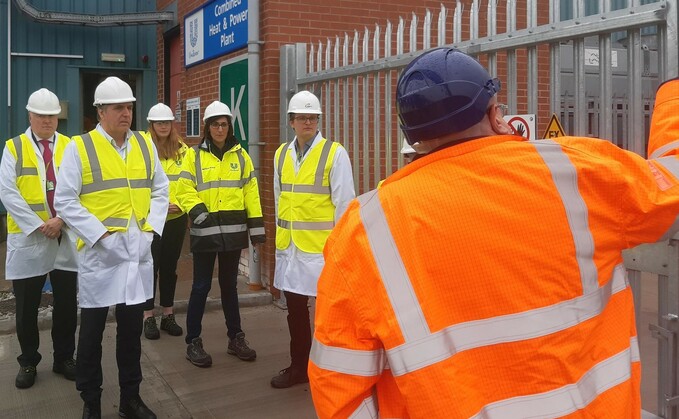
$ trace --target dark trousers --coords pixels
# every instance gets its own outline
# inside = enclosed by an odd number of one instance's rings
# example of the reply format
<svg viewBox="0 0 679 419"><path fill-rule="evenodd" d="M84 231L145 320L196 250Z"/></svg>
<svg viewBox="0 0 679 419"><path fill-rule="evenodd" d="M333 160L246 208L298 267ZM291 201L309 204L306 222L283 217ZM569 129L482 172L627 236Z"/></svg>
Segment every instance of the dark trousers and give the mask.
<svg viewBox="0 0 679 419"><path fill-rule="evenodd" d="M153 260L154 276L154 296L145 303L144 310L148 311L153 310L156 293L157 288L160 295L159 302L162 307L173 307L176 287L177 277L176 273L178 260L180 256L187 228L187 214L183 214L181 217L167 221L164 227L162 237L155 234L151 247Z"/></svg>
<svg viewBox="0 0 679 419"><path fill-rule="evenodd" d="M53 291L52 329L51 333L55 362L61 362L72 358L75 350L75 333L77 326L77 272L54 270L49 273ZM39 334L37 321L38 311L47 274L35 277L12 281L16 304L16 330L22 353L16 358L21 366L37 366L43 356L38 352L39 344Z"/></svg>
<svg viewBox="0 0 679 419"><path fill-rule="evenodd" d="M202 327L202 318L204 313L207 297L211 287L215 258L219 258L218 277L221 294L221 302L227 328L227 335L232 340L238 333L242 332L237 290L237 277L241 250L224 252L197 252L193 254L193 283L187 310L187 333L185 340L187 344L201 335Z"/></svg>
<svg viewBox="0 0 679 419"><path fill-rule="evenodd" d="M294 293L288 291L284 291L285 297L287 301L288 312L287 319L291 340L290 339L291 368L300 371L306 372L311 346L311 333L310 318L308 304L309 296Z"/></svg>
<svg viewBox="0 0 679 419"><path fill-rule="evenodd" d="M81 398L86 402L95 402L100 400L102 390L103 376L101 364L102 352L102 339L109 307L100 308L82 308L76 365L76 389L81 392ZM141 334L143 327L143 304L131 305L119 304L114 307L117 325L116 334L116 355L121 403L139 394L139 386L142 380L142 374L140 362L141 350Z"/></svg>

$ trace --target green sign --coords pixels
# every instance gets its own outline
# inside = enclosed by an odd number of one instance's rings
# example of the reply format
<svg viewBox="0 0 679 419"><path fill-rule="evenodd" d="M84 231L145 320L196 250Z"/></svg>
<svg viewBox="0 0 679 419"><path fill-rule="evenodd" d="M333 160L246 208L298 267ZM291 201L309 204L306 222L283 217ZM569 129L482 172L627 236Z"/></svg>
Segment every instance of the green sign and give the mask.
<svg viewBox="0 0 679 419"><path fill-rule="evenodd" d="M225 62L220 68L219 81L220 79L220 101L228 105L232 112L233 116L234 133L243 148L248 151L248 136L249 132L248 125L249 121L248 108L248 63L247 56L242 56Z"/></svg>

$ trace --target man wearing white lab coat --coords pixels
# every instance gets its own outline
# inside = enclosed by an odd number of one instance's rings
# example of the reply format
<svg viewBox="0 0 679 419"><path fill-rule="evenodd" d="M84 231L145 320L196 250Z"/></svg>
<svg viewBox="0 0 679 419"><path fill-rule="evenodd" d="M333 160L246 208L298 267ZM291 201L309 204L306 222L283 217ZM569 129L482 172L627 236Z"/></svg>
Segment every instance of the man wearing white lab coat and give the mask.
<svg viewBox="0 0 679 419"><path fill-rule="evenodd" d="M64 154L64 169L59 174L55 205L65 221L79 236L79 304L81 308L81 325L78 343L78 356L76 368L76 385L84 402L83 418L99 418L101 414L100 396L102 391L101 342L109 306L114 306L117 323L116 358L118 362L120 393L120 415L129 418L157 418L138 395L142 376L140 362L143 303L153 296L153 267L150 247L154 234L162 234L169 202L168 189L169 182L163 170L152 142L140 133L130 130L135 99L128 84L116 77L110 77L99 84L95 92L95 103L100 122L95 129L81 136L75 136Z"/></svg>
<svg viewBox="0 0 679 419"><path fill-rule="evenodd" d="M297 384L308 382L307 367L311 342L311 328L308 304L309 297L316 297L317 282L324 265L323 248L328 235L355 195L351 164L347 151L338 143L324 139L318 127L322 112L318 98L309 91L300 91L291 98L288 109L289 123L296 135L292 142L281 145L274 155L274 192L276 212L276 262L273 286L283 292L287 302L288 314L287 318L291 339L290 344L291 364L270 380L273 388L287 388Z"/></svg>
<svg viewBox="0 0 679 419"><path fill-rule="evenodd" d="M39 337L37 317L43 289L48 273L53 291L52 341L54 352L53 371L70 380L75 380L75 333L77 326L77 265L75 251L75 236L55 213L51 202L53 197L55 176L60 166L63 150L71 139L56 132L61 108L57 96L47 89L43 88L30 95L27 106L30 127L22 134L7 141L0 165L0 195L8 213L8 226L6 268L5 279L12 281L16 304L16 327L21 353L17 359L20 365L20 370L15 380L16 388L30 388L34 383L37 372L36 368L42 357L39 351Z"/></svg>

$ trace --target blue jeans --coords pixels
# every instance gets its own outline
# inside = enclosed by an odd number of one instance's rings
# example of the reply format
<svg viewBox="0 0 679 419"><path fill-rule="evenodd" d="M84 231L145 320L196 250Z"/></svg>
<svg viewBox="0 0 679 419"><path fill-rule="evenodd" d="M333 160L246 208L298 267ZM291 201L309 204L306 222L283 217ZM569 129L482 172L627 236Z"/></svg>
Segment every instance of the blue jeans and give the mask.
<svg viewBox="0 0 679 419"><path fill-rule="evenodd" d="M221 294L221 301L229 339L233 339L238 333L242 333L237 290L237 276L241 250L221 252L197 252L193 254L193 283L187 310L187 332L185 340L188 345L195 338L201 336L202 326L202 320L208 294L211 288L215 258L218 257L219 264L218 271L218 278Z"/></svg>

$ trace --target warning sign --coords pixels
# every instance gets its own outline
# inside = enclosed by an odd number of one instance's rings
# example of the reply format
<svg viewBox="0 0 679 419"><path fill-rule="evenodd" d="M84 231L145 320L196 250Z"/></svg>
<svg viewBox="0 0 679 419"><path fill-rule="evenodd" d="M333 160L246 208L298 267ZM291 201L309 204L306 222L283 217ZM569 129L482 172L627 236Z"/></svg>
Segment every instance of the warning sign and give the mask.
<svg viewBox="0 0 679 419"><path fill-rule="evenodd" d="M544 139L559 137L566 135L562 127L556 114L553 114L547 127L542 137Z"/></svg>
<svg viewBox="0 0 679 419"><path fill-rule="evenodd" d="M514 129L514 134L522 136L530 140L535 140L535 114L525 114L523 115L505 115L504 120Z"/></svg>

